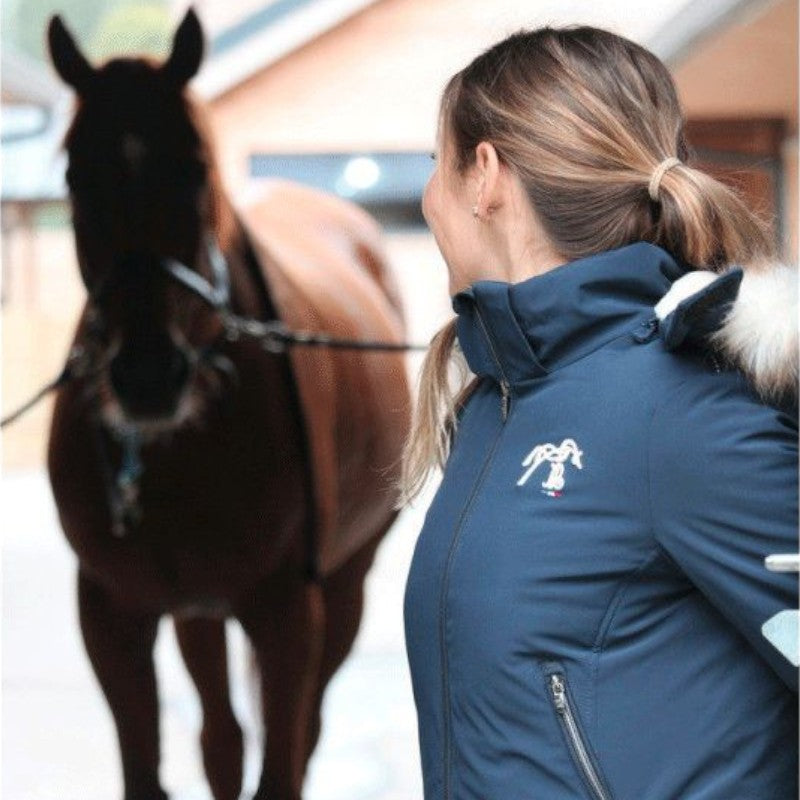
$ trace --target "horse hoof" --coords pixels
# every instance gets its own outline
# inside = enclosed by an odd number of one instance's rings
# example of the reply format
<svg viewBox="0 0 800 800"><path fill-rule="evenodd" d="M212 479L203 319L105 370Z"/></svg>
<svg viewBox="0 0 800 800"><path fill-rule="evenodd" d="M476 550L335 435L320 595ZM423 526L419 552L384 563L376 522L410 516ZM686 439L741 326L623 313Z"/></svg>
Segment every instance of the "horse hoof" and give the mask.
<svg viewBox="0 0 800 800"><path fill-rule="evenodd" d="M160 788L147 791L126 791L124 798L124 800L169 800L168 794Z"/></svg>
<svg viewBox="0 0 800 800"><path fill-rule="evenodd" d="M282 788L276 786L270 781L265 781L262 779L260 787L251 800L302 800L301 793L290 789Z"/></svg>
<svg viewBox="0 0 800 800"><path fill-rule="evenodd" d="M232 719L226 729L219 727L204 727L201 736L203 759L206 776L211 787L214 800L237 800L240 795L242 784L243 760L243 736L240 726Z"/></svg>

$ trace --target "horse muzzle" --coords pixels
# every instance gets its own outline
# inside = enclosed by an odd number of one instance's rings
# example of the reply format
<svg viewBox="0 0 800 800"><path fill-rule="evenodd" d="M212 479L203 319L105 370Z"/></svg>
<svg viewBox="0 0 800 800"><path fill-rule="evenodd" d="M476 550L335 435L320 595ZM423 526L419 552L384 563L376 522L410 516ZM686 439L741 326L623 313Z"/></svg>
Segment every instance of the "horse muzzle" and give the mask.
<svg viewBox="0 0 800 800"><path fill-rule="evenodd" d="M126 416L133 421L147 421L172 417L176 412L182 396L190 378L190 362L186 353L170 342L156 349L143 350L124 345L111 361L109 368L110 383L117 400Z"/></svg>

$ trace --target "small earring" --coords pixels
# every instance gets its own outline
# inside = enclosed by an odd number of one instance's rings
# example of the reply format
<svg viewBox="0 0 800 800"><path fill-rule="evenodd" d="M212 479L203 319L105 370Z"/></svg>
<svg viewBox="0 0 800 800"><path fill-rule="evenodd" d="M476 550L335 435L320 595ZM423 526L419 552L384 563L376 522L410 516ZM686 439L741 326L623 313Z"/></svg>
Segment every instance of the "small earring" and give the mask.
<svg viewBox="0 0 800 800"><path fill-rule="evenodd" d="M477 205L473 205L471 210L472 212L472 216L476 218L479 216L478 211L478 207Z"/></svg>

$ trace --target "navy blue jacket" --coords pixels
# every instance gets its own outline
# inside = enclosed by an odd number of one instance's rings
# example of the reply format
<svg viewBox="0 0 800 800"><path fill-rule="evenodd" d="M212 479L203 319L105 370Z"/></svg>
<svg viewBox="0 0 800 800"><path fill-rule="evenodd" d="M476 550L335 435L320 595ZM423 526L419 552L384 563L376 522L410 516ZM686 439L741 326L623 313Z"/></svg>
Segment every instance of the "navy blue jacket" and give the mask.
<svg viewBox="0 0 800 800"><path fill-rule="evenodd" d="M761 625L778 611L797 605L797 575L766 571L764 556L797 550L797 424L791 400L783 408L762 402L740 370L724 366L702 342L721 298L734 298L741 271L735 270L658 322L653 307L687 269L657 246L640 243L572 262L517 284L481 280L453 297L460 345L472 371L483 378L462 410L448 463L418 541L406 587L405 614L407 648L418 715L425 800L795 800L797 793L796 671L761 634Z"/></svg>

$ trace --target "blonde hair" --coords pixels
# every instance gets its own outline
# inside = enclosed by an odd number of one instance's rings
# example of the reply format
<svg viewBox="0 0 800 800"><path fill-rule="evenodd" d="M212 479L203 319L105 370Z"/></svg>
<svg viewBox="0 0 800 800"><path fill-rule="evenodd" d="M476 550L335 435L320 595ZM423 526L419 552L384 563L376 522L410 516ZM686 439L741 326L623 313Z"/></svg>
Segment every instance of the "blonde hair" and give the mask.
<svg viewBox="0 0 800 800"><path fill-rule="evenodd" d="M607 31L590 27L548 28L516 33L486 51L448 81L441 102L441 130L453 153L453 167L461 175L474 162L476 146L483 140L492 143L502 161L518 175L553 247L568 261L640 241L655 243L695 268L718 271L730 264L752 265L773 255L773 244L767 224L754 215L733 191L690 165L682 114L673 81L666 67L655 55L631 41ZM404 451L402 485L404 503L416 496L433 468L444 466L461 407L477 381L451 388L448 367L453 361L456 335L454 318L433 338L422 368L415 421ZM671 156L681 159L661 176L657 201L652 200L648 189L655 170Z"/></svg>

